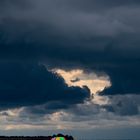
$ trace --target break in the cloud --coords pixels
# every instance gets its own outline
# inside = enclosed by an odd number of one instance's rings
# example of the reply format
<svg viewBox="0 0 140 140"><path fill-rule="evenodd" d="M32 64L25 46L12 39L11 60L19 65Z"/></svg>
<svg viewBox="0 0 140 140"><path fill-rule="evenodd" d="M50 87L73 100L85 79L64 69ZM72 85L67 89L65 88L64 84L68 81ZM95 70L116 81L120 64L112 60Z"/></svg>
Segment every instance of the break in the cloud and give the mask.
<svg viewBox="0 0 140 140"><path fill-rule="evenodd" d="M77 86L82 88L86 86L89 88L91 96L90 94L90 100L96 104L107 104L108 102L108 98L106 97L102 97L98 95L101 92L105 90L103 89L109 88L111 85L109 77L104 73L103 73L99 75L94 72L86 72L82 70L78 69L73 70L69 71L67 69L67 71L60 69L53 69L55 70L51 70L62 76L67 84L69 85L67 86Z"/></svg>
<svg viewBox="0 0 140 140"><path fill-rule="evenodd" d="M103 74L98 76L97 74L93 72L94 73L87 72L87 73L82 70L78 69L73 70L69 71L67 71L60 69L54 69L53 71L60 75L64 78L66 83L70 86L78 86L82 88L83 86L87 86L89 89L91 93L91 94L95 94L104 90L104 88L109 87L110 87L110 83L109 78L107 75Z"/></svg>

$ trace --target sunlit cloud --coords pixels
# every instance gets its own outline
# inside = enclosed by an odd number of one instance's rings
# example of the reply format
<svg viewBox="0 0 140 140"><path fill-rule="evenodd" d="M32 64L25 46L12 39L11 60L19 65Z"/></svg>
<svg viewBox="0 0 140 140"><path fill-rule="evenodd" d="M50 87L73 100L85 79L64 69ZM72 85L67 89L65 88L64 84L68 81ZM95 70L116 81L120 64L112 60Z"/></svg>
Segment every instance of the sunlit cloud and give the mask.
<svg viewBox="0 0 140 140"><path fill-rule="evenodd" d="M94 103L99 104L107 104L108 102L108 97L102 97L97 94L99 93L105 89L106 87L110 87L111 85L111 83L108 75L104 75L106 74L99 76L101 75L98 75L94 72L88 72L88 73L81 69L76 69L67 71L62 69L54 69L53 71L55 72L64 78L65 82L69 85L67 86L78 86L82 88L84 87L82 86L86 86L90 89L91 95L91 99ZM93 97L94 95L94 99Z"/></svg>
<svg viewBox="0 0 140 140"><path fill-rule="evenodd" d="M5 131L12 130L49 130L53 129L58 130L62 129L64 130L68 130L75 129L73 130L79 129L83 129L84 131L87 127L87 129L106 128L124 127L131 127L135 126L139 127L140 125L139 116L128 116L124 117L120 116L116 116L115 114L106 112L103 108L102 110L101 108L100 113L97 114L91 113L85 116L83 115L82 117L81 115L77 116L76 114L72 114L68 112L63 111L59 111L50 115L49 114L45 116L47 117L42 118L41 122L37 124L37 123L31 121L30 123L26 122L15 122L17 121L10 122L7 120L5 120L5 122L3 124L1 123L0 130L7 130ZM15 117L15 119L19 120L19 116L17 117ZM0 118L1 122L5 119L1 119ZM50 120L48 116L52 116L51 117ZM81 122L80 120L81 118Z"/></svg>
<svg viewBox="0 0 140 140"><path fill-rule="evenodd" d="M23 109L23 107L19 108L11 109L5 110L0 112L0 115L10 116L11 117L18 117L20 113Z"/></svg>
<svg viewBox="0 0 140 140"><path fill-rule="evenodd" d="M93 72L87 73L80 69L78 69L67 71L60 69L56 69L52 70L54 71L63 77L66 83L70 86L78 86L82 88L83 86L87 86L90 90L92 94L95 94L104 90L105 87L107 87L111 86L111 84L108 76L106 75L102 76L98 76L97 74Z"/></svg>

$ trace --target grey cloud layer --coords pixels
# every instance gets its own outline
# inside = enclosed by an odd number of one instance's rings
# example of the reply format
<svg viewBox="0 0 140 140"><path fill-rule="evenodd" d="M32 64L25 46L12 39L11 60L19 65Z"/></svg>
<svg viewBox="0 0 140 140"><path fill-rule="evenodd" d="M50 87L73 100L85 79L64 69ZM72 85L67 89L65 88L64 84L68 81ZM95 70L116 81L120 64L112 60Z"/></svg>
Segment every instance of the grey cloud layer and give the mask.
<svg viewBox="0 0 140 140"><path fill-rule="evenodd" d="M78 130L81 129L86 130L84 129L103 128L120 128L125 126L126 127L138 127L140 126L139 119L140 112L139 108L136 112L136 109L140 107L139 99L140 97L139 95L128 95L122 96L119 95L110 97L110 104L107 106L100 106L93 103L83 104L74 105L66 109L67 108L59 108L58 110L54 110L46 105L43 105L28 107L23 108L18 114L17 116L12 116L10 112L6 111L0 112L0 115L5 117L7 123L11 123L16 125L24 126L25 125L29 125L32 127L43 126L40 128L45 129L46 124L48 129L51 127L56 129L59 125L60 123L62 128ZM111 106L114 110L110 110Z"/></svg>

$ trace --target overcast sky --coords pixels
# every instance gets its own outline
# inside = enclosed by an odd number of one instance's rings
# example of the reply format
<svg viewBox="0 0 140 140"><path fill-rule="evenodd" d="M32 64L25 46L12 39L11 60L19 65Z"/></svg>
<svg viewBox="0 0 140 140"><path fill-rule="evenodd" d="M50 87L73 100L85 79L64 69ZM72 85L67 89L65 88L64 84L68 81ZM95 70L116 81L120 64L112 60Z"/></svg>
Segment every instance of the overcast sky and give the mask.
<svg viewBox="0 0 140 140"><path fill-rule="evenodd" d="M0 132L1 135L45 135L60 132L69 133L77 137L92 138L140 138L139 129L140 131L140 15L140 0L134 0L66 0L0 0Z"/></svg>

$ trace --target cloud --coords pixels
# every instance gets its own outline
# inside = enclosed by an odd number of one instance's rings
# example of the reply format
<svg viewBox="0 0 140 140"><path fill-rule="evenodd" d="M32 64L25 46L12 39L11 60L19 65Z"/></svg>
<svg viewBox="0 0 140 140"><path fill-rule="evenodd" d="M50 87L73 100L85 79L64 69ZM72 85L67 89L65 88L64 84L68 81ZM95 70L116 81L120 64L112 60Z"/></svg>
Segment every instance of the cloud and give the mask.
<svg viewBox="0 0 140 140"><path fill-rule="evenodd" d="M46 0L38 1L31 1L29 2L25 1L23 5L23 9L17 7L22 6L21 2L15 1L13 2L9 1L1 2L7 11L3 10L0 15L0 59L10 61L23 61L29 60L42 63L52 68L62 68L66 69L79 68L106 73L110 78L112 83L112 87L105 90L103 94L127 94L129 93L136 94L140 93L139 85L140 81L139 73L140 69L140 51L139 46L140 42L139 35L140 34L139 25L140 21L138 17L139 16L140 8L139 1L119 1L115 2L110 0L106 2L100 1L75 1L44 1ZM8 5L14 5L15 7L8 8ZM24 5L29 5L29 7L24 7Z"/></svg>
<svg viewBox="0 0 140 140"><path fill-rule="evenodd" d="M15 8L20 7L21 8L25 6L26 4L26 6L29 5L29 1L25 0L26 1L16 0L11 1L9 0L1 0L0 2L0 6L2 9L3 11L4 9L5 8L14 7L12 8L17 7Z"/></svg>
<svg viewBox="0 0 140 140"><path fill-rule="evenodd" d="M28 106L46 103L49 102L56 102L56 108L58 108L58 104L60 104L60 107L69 107L69 105L75 104L83 102L86 98L89 98L90 94L88 90L83 88L77 87L68 87L67 85L61 77L54 73L50 72L42 65L34 64L12 63L6 62L8 63L0 63L0 102L1 110L10 108L14 108L24 106ZM52 107L50 104L50 108L55 108L55 104L54 103Z"/></svg>
<svg viewBox="0 0 140 140"><path fill-rule="evenodd" d="M7 119L5 123L7 129L16 128L17 123L19 129L24 123L23 127L33 128L38 126L43 129L45 124L50 128L54 128L57 126L52 122L58 120L63 125L57 124L58 128L75 128L80 127L85 129L85 127L94 128L105 126L111 127L114 126L139 126L139 99L140 87L139 89L140 78L139 74L140 68L140 32L139 28L140 22L139 18L140 8L140 2L137 0L118 1L108 0L105 1L101 0L75 0L67 1L61 0L57 1L47 0L30 0L26 1L12 0L4 0L0 2L0 107L1 111L5 111L1 113L1 122L3 122L5 115ZM85 81L94 79L93 72L98 77L106 76L111 82L111 87L105 89L100 95L105 95L96 97L96 101L84 101L90 97L90 92L86 85L83 89L83 84L75 86L69 86L67 81L74 85L79 84L81 80ZM61 69L67 73L76 69L81 69L87 72L81 75L88 78L83 80L83 77L78 79L71 79L67 80L52 72L52 69ZM15 108L20 108L20 111L6 111ZM14 125L8 126L8 122L14 122ZM19 115L14 118L14 113Z"/></svg>
<svg viewBox="0 0 140 140"><path fill-rule="evenodd" d="M117 95L115 96L109 96L110 98L110 100L108 104L103 106L107 111L112 112L118 115L125 116L129 116L138 115L140 112L139 110L140 104L139 105L140 97L139 95Z"/></svg>
<svg viewBox="0 0 140 140"><path fill-rule="evenodd" d="M1 122L4 122L4 130L8 128L11 129L15 129L24 130L24 127L28 126L28 130L35 128L35 129L48 130L52 129L59 130L61 129L66 130L86 130L106 128L106 129L121 128L139 127L140 126L139 119L139 111L135 112L136 108L140 108L139 99L140 95L126 95L122 96L116 95L118 96L114 96L110 97L110 101L108 105L104 106L97 105L92 102L86 102L79 104L72 105L71 107L67 108L60 108L56 110L52 111L52 108L48 108L47 104L45 105L41 105L25 107L17 109L6 110L1 112L0 118ZM114 111L109 111L109 106L113 107ZM5 118L5 122L3 121ZM121 101L121 106L120 104Z"/></svg>
<svg viewBox="0 0 140 140"><path fill-rule="evenodd" d="M103 95L107 95L124 94L140 94L139 86L140 80L139 73L140 69L139 60L134 61L136 62L129 60L131 61L125 62L127 63L119 62L122 63L120 66L112 68L106 68L104 69L109 76L110 76L112 85L110 88L106 88L101 94Z"/></svg>
<svg viewBox="0 0 140 140"><path fill-rule="evenodd" d="M82 88L82 87L87 86L89 89L91 93L91 94L95 94L104 90L104 88L112 86L110 84L109 77L103 73L99 75L94 72L87 72L81 69L76 69L68 71L68 70L66 71L62 69L53 69L55 70L51 70L62 76L67 84L69 85L67 86L78 86Z"/></svg>

